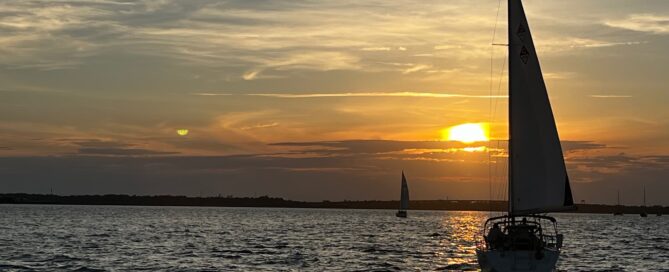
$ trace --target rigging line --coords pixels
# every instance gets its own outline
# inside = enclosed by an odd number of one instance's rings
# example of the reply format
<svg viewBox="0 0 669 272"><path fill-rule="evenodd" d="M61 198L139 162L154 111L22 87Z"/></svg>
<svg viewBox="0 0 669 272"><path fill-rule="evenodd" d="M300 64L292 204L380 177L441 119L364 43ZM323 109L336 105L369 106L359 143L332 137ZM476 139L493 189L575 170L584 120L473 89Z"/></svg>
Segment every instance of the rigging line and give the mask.
<svg viewBox="0 0 669 272"><path fill-rule="evenodd" d="M490 66L490 81L489 92L491 96L492 94L493 87L494 59L494 54L496 33L498 22L499 16L499 12L501 8L501 0L498 0L498 5L496 13L495 21L492 33L492 36L490 44L491 44ZM492 100L490 100L489 103L489 117L490 117L492 105Z"/></svg>
<svg viewBox="0 0 669 272"><path fill-rule="evenodd" d="M508 57L508 54L505 54L504 60L502 63L502 67L500 71L497 93L496 97L498 97L501 95L501 91L502 83L504 78L504 74ZM495 100L495 101L492 114L492 122L496 122L496 114L498 102L500 100L496 99Z"/></svg>
<svg viewBox="0 0 669 272"><path fill-rule="evenodd" d="M499 162L497 159L495 162L494 170L490 170L494 173L491 174L495 179L494 183L498 183L495 190L497 192L496 199L501 199L500 192L506 187L505 183L501 183L504 181L503 178L498 175L499 171L498 172ZM502 91L502 84L504 79L504 75L506 71L506 64L508 57L508 53L504 55L504 61L502 62L502 66L500 71L498 85L497 94L496 98L500 96ZM494 107L493 108L491 118L491 124L496 123L497 111L499 99L495 99ZM499 139L495 142L497 143L496 150L500 149L500 141Z"/></svg>
<svg viewBox="0 0 669 272"><path fill-rule="evenodd" d="M502 63L502 68L500 72L500 76L499 78L497 94L498 96L501 94L502 90L502 83L504 78L504 74L506 70L506 64L508 57L508 51L505 55L504 61ZM496 98L493 111L493 122L495 122L498 103L499 99L498 101ZM505 188L508 187L508 182L504 183L500 182L501 183L501 187ZM498 140L497 143L497 148L499 151L500 140ZM507 167L505 167L502 172L502 173L506 173ZM497 175L497 164L495 170L495 175ZM504 181L504 179L500 177L500 181ZM508 159L507 162L504 166L508 166ZM508 177L507 175L503 175L503 177ZM507 151L508 149L508 142L507 144Z"/></svg>
<svg viewBox="0 0 669 272"><path fill-rule="evenodd" d="M494 195L495 199L500 199L500 195L501 191L505 186L503 178L505 175L501 176L497 174L500 173L500 164L504 164L502 165L505 166L505 162L503 161L500 163L499 157L495 158L495 163L493 167L491 167L492 174L493 180L492 179L494 190ZM502 69L500 72L500 80L498 84L498 92L497 90L498 96L501 92L501 86L503 79L504 70L506 62L506 55L503 64ZM494 104L494 108L492 116L493 116L492 123L496 122L496 115L498 103L497 99ZM495 141L497 146L493 149L498 153L500 149L500 142L503 140L498 139Z"/></svg>
<svg viewBox="0 0 669 272"><path fill-rule="evenodd" d="M494 62L494 48L496 33L498 22L499 16L499 12L501 8L501 0L498 0L498 3L491 41L490 71L490 81L489 92L492 98L493 86ZM489 205L490 215L492 215L492 194L493 196L492 187L492 175L491 166L490 141L488 141L487 154L488 152L488 170L489 192ZM489 100L489 120L493 119L492 118L492 100ZM492 123L489 123L488 129L490 138L492 136L491 129Z"/></svg>
<svg viewBox="0 0 669 272"><path fill-rule="evenodd" d="M493 74L495 51L495 46L493 45L495 42L495 37L497 34L497 23L499 20L499 11L502 5L502 0L497 0L497 11L495 15L495 24L492 30L492 37L490 40L490 97L492 97ZM488 146L486 149L488 152L488 203L491 216L492 214L492 172L490 162L490 140L488 140ZM488 120L492 119L492 100L488 100ZM490 133L491 129L490 128L491 123L488 123L488 137L490 137L492 133Z"/></svg>

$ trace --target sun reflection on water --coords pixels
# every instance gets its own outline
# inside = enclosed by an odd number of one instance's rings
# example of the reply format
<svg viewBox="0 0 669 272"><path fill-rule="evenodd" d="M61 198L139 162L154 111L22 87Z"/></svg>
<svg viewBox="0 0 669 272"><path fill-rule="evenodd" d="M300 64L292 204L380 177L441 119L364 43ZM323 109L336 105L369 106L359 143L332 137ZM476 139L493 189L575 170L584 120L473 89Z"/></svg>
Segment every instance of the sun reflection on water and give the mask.
<svg viewBox="0 0 669 272"><path fill-rule="evenodd" d="M446 251L441 254L437 254L442 258L446 258L446 262L449 266L467 264L476 264L475 257L476 237L481 231L483 222L485 221L485 214L480 212L449 212L448 216L445 216L442 221L442 228L451 232L446 235L449 239L441 240L441 246Z"/></svg>

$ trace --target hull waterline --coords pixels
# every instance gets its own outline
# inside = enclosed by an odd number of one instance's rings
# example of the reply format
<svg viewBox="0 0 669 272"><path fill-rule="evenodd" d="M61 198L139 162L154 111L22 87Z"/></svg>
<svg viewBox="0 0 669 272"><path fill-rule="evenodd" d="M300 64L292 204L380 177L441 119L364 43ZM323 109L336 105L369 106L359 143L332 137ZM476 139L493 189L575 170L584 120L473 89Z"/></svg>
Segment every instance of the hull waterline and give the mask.
<svg viewBox="0 0 669 272"><path fill-rule="evenodd" d="M527 271L545 272L552 271L556 271L555 269L559 256L559 250L546 249L541 251L541 253L537 253L537 251L526 251L528 250L518 251L490 250L479 250L476 251L478 260L482 271L486 272Z"/></svg>

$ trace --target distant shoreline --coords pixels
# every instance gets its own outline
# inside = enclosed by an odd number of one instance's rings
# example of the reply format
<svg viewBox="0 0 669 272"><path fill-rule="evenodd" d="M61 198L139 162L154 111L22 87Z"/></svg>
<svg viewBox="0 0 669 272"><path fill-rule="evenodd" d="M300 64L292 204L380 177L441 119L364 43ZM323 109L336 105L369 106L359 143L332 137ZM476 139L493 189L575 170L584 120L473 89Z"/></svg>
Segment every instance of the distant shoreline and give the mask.
<svg viewBox="0 0 669 272"><path fill-rule="evenodd" d="M191 206L214 207L266 207L289 208L322 208L345 209L382 209L395 210L399 205L399 201L384 201L376 200L354 201L331 201L311 202L287 200L281 198L264 196L258 197L195 197L164 195L154 196L119 195L78 195L64 196L48 194L28 194L17 193L13 194L0 194L0 204L30 204L75 205L108 205L131 206ZM506 211L507 201L467 200L411 200L410 204L411 210L477 211ZM655 206L644 207L636 206L623 206L595 204L576 204L577 208L569 213L590 213L611 214L617 211L621 211L625 214L638 214L644 211L650 214L669 214L669 207Z"/></svg>

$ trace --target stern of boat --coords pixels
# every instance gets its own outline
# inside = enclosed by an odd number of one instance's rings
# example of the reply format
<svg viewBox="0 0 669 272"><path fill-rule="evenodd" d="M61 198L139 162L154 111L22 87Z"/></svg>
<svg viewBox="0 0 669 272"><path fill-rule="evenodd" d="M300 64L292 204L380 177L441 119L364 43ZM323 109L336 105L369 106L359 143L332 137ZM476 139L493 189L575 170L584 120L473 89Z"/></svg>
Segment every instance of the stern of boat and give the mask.
<svg viewBox="0 0 669 272"><path fill-rule="evenodd" d="M558 234L555 219L547 216L530 215L518 217L503 216L489 219L484 226L483 233L476 238L476 255L482 271L500 272L505 271L554 271L557 263L562 245L562 235ZM490 238L491 228L498 228L500 232L498 239Z"/></svg>
<svg viewBox="0 0 669 272"><path fill-rule="evenodd" d="M555 269L559 255L559 250L548 249L544 250L540 253L536 251L511 251L497 250L477 249L476 252L478 261L481 267L481 271L488 272L523 271L557 271Z"/></svg>

